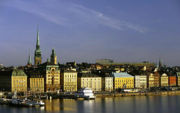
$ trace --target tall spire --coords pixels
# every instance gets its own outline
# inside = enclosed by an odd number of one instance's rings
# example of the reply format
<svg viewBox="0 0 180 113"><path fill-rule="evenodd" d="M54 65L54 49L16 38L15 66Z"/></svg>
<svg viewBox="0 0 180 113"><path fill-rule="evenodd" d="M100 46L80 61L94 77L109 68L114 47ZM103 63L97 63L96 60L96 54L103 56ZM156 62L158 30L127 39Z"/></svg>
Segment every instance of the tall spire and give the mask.
<svg viewBox="0 0 180 113"><path fill-rule="evenodd" d="M40 49L40 45L39 36L39 27L37 25L37 40L36 45L36 49Z"/></svg>
<svg viewBox="0 0 180 113"><path fill-rule="evenodd" d="M34 61L35 65L41 64L41 60L42 60L40 47L39 34L39 29L37 25L37 36L36 47L35 52Z"/></svg>
<svg viewBox="0 0 180 113"><path fill-rule="evenodd" d="M32 65L31 54L30 56L30 52L29 50L29 55L27 65Z"/></svg>

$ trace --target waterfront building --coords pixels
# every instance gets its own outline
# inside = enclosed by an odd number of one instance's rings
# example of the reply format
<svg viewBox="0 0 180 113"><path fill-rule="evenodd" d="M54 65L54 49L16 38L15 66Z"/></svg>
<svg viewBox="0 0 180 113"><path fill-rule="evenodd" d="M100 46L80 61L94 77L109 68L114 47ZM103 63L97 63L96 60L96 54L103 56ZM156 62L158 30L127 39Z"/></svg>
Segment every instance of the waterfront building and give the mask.
<svg viewBox="0 0 180 113"><path fill-rule="evenodd" d="M44 83L44 77L43 73L39 70L34 70L28 73L29 78L28 82L29 80L29 86L28 84L29 88L29 91L33 93L43 93L45 88Z"/></svg>
<svg viewBox="0 0 180 113"><path fill-rule="evenodd" d="M26 92L27 90L27 76L24 72L23 70L19 69L14 69L12 72L11 81L12 89L11 87L11 92Z"/></svg>
<svg viewBox="0 0 180 113"><path fill-rule="evenodd" d="M48 92L55 92L60 91L60 70L58 65L48 64L46 65L46 69L45 84L46 84L45 87L45 91Z"/></svg>
<svg viewBox="0 0 180 113"><path fill-rule="evenodd" d="M73 70L64 70L61 74L61 79L60 77L61 81L60 79L61 83L60 81L61 85L61 89L65 92L76 92L77 90L77 72Z"/></svg>
<svg viewBox="0 0 180 113"><path fill-rule="evenodd" d="M160 85L160 74L158 72L154 72L154 87L159 87Z"/></svg>
<svg viewBox="0 0 180 113"><path fill-rule="evenodd" d="M5 71L0 71L0 91L11 91L12 88L11 81L12 70L3 70Z"/></svg>
<svg viewBox="0 0 180 113"><path fill-rule="evenodd" d="M79 73L78 76L78 89L85 88L89 88L93 90L94 91L102 91L102 77L99 76L94 74L88 73Z"/></svg>
<svg viewBox="0 0 180 113"><path fill-rule="evenodd" d="M163 87L168 86L168 77L166 73L163 73L160 78L160 86Z"/></svg>
<svg viewBox="0 0 180 113"><path fill-rule="evenodd" d="M169 81L169 86L176 86L176 76L170 76L168 77Z"/></svg>
<svg viewBox="0 0 180 113"><path fill-rule="evenodd" d="M180 72L177 72L177 86L180 86Z"/></svg>
<svg viewBox="0 0 180 113"><path fill-rule="evenodd" d="M122 89L130 89L134 88L134 76L131 75L125 72L120 72L122 73L113 73L114 81L114 88L115 90Z"/></svg>
<svg viewBox="0 0 180 113"><path fill-rule="evenodd" d="M154 77L153 73L150 73L148 77L147 83L148 81L147 86L148 84L148 88L154 87Z"/></svg>
<svg viewBox="0 0 180 113"><path fill-rule="evenodd" d="M42 60L40 46L39 35L39 31L37 31L37 38L36 47L34 55L34 64L37 65L41 64Z"/></svg>
<svg viewBox="0 0 180 113"><path fill-rule="evenodd" d="M146 89L147 87L147 76L145 75L135 75L135 88Z"/></svg>
<svg viewBox="0 0 180 113"><path fill-rule="evenodd" d="M59 92L60 90L60 69L58 64L57 63L57 57L55 53L54 48L52 51L51 58L51 62L47 61L44 65L45 65L45 91L48 92Z"/></svg>
<svg viewBox="0 0 180 113"><path fill-rule="evenodd" d="M113 76L112 76L109 74L105 74L102 78L102 90L105 91L109 91L109 92L113 91Z"/></svg>

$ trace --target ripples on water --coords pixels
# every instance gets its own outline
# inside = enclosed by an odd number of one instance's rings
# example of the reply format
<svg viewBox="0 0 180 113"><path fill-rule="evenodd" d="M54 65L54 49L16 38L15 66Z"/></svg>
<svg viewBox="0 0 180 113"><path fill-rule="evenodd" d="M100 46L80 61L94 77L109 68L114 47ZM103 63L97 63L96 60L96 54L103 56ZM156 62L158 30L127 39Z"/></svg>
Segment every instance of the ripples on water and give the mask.
<svg viewBox="0 0 180 113"><path fill-rule="evenodd" d="M140 96L138 97L126 97L106 98L96 98L96 100L78 100L66 99L58 100L60 99L50 100L45 100L46 105L45 107L37 108L22 108L12 107L4 105L0 105L0 113L42 113L44 112L49 113L53 112L54 113L180 113L179 107L180 105L180 96L146 96Z"/></svg>

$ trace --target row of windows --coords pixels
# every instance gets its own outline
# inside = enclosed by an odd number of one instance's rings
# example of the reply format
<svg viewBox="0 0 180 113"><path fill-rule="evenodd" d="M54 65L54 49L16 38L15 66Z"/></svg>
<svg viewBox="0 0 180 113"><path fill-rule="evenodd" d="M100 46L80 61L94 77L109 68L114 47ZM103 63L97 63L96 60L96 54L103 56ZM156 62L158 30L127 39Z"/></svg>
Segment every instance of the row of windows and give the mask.
<svg viewBox="0 0 180 113"><path fill-rule="evenodd" d="M54 81L53 83L49 81L48 80L48 84L59 84L59 82L58 81Z"/></svg>
<svg viewBox="0 0 180 113"><path fill-rule="evenodd" d="M58 75L48 75L48 77L53 77L51 76L56 77L61 77Z"/></svg>

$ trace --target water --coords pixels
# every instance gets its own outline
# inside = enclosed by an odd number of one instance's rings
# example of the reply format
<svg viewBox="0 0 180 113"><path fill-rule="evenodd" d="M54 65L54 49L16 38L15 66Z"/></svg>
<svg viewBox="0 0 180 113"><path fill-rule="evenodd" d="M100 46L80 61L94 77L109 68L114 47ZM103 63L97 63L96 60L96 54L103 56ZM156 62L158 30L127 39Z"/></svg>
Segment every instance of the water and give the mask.
<svg viewBox="0 0 180 113"><path fill-rule="evenodd" d="M144 96L141 96L137 97L126 97L106 98L96 98L96 100L77 100L67 99L61 100L57 99L53 100L45 100L46 105L45 107L37 108L24 108L18 107L20 108L4 105L0 105L0 113L44 113L42 112L51 113L100 113L180 113L180 108L179 110L180 102L180 96L150 96L148 97Z"/></svg>

